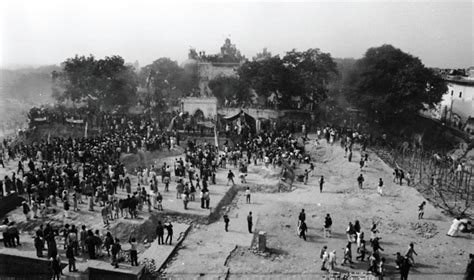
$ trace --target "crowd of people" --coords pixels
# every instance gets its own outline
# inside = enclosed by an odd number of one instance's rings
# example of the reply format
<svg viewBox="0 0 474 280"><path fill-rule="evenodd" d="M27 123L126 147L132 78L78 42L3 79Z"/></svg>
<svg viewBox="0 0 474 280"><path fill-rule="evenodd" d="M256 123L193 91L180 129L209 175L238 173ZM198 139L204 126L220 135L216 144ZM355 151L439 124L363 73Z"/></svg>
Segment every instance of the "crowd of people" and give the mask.
<svg viewBox="0 0 474 280"><path fill-rule="evenodd" d="M100 115L102 131L99 135L81 138L50 137L31 144L13 143L3 140L1 162L12 160L19 162L14 173L0 181L0 191L5 190L6 194L13 192L26 195L28 199L22 206L26 220L42 219L42 224L36 232L34 243L38 257L44 257L43 251L47 250L46 257L52 259L52 267L56 278L61 275L57 241L62 239L70 272L76 271L75 258L80 255L86 255L90 259L100 258L106 251L114 268L118 266L123 251L120 239L114 238L110 232L105 233L82 225L80 229L68 222L59 230L47 221L48 214L61 202L65 219L69 218L70 210L75 211L88 200L89 210L94 211L94 206L98 204L101 208L101 214L105 227L112 221L124 217L136 218L143 209L163 211L163 197L157 186L163 185L162 192L170 192L170 186L176 187L176 198L182 201L184 210L188 210L190 202L195 202L198 191L200 209L210 209L210 186L216 183L216 175L219 169L227 171L227 185L234 185L237 178L245 185L248 165L261 165L274 168L281 167L281 181L292 183L296 176L295 171L302 162L309 166L303 175L303 182L307 185L309 174L315 169L310 156L305 153L304 143L308 138L306 128L302 127L302 137L297 137L291 129L273 129L241 138L232 145L226 142L221 150L209 143L187 142L183 157L177 157L173 163L166 162L161 166L154 165L141 167L136 170L127 170L120 160L121 153L135 153L146 150L169 149L179 144L179 135L175 132L164 132L149 119L110 114ZM383 255L377 223L371 224L370 239L366 242L359 220L349 223L346 231L347 241L343 249L343 256L340 266L351 265L356 261L368 262L367 271L377 275L385 275L387 259ZM326 126L317 130L318 140L324 138L331 146L339 140L348 160L352 160L353 148L356 143L361 147L360 169L367 166L369 156L365 152L371 138L353 131ZM404 255L396 253L395 263L403 280L407 278L410 268L415 265L414 258L417 253L412 242ZM15 222L6 219L1 226L5 247L21 246L19 232ZM320 255L322 262L321 270L332 271L337 264L336 251L323 246ZM171 244L173 235L172 223L164 224L160 221L156 228L158 244ZM137 257L138 243L136 237L130 236L127 242L130 246L127 257L132 265L138 265ZM307 239L308 229L304 208L298 217L297 234L303 241ZM333 219L327 214L323 228L325 238L331 238ZM403 178L409 183L409 174L404 174L402 169L394 169L394 182L402 184ZM253 218L251 211L247 217L248 232L252 234ZM425 202L418 206L418 218L423 219ZM224 215L225 231L229 231L229 216ZM381 196L384 183L381 178L378 183L378 192ZM250 187L245 190L246 203L250 203ZM322 193L325 180L322 175L318 182ZM126 193L126 198L120 199L117 195L118 189ZM362 174L356 179L362 189L364 178ZM138 184L133 188L130 176L136 176ZM447 234L455 235L460 226L458 225ZM229 167L238 168L239 175L235 175ZM358 255L353 259L353 244ZM169 234L164 242L164 230ZM366 243L370 244L371 250L367 248Z"/></svg>

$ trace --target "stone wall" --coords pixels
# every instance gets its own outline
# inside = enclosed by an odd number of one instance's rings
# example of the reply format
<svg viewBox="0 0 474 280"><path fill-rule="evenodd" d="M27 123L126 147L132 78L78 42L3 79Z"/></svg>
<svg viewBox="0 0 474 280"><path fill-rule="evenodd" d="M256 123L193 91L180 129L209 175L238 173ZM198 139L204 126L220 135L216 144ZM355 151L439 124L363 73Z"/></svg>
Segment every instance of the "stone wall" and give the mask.
<svg viewBox="0 0 474 280"><path fill-rule="evenodd" d="M182 99L182 104L183 110L184 112L188 112L190 115L194 115L198 110L201 110L206 118L212 118L216 116L217 112L217 99L214 97L189 97Z"/></svg>

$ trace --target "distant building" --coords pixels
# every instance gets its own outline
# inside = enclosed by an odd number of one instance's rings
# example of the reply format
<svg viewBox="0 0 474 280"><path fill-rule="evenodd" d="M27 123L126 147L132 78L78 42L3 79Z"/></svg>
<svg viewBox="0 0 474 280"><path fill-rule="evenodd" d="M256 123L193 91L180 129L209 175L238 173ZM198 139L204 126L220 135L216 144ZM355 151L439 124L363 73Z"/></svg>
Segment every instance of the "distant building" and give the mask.
<svg viewBox="0 0 474 280"><path fill-rule="evenodd" d="M460 124L465 124L470 117L474 117L474 69L470 68L467 72L470 76L446 76L445 79L447 82L448 91L443 96L440 106L440 118L452 123Z"/></svg>

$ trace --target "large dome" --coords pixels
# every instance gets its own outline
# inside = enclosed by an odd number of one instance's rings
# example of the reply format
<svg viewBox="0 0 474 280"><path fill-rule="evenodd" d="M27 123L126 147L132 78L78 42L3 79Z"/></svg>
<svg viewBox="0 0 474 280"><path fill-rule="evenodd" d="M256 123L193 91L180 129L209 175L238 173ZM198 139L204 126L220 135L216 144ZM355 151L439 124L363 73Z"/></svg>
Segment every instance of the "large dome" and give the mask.
<svg viewBox="0 0 474 280"><path fill-rule="evenodd" d="M188 59L186 60L181 63L181 67L184 68L189 67L193 67L197 65L198 61L194 59Z"/></svg>

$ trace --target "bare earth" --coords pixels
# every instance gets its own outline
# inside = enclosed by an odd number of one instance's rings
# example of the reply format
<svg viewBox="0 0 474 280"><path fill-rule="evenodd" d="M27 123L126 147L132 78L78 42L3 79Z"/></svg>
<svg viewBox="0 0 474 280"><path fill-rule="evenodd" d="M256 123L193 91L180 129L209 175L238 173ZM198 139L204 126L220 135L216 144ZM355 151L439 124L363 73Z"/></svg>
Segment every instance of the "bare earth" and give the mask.
<svg viewBox="0 0 474 280"><path fill-rule="evenodd" d="M320 270L319 250L326 244L329 250L337 250L338 264L336 271L342 272L367 271L368 263L355 261L356 251L353 244L353 258L355 263L352 267L340 265L343 253L343 248L347 243L345 230L349 222L359 220L367 241L370 237L370 228L373 221L378 221L381 238L382 256L387 259L387 276L383 279L399 279L394 262L394 253L399 252L405 254L411 241L415 244L415 249L418 254L415 258L416 266L411 270L409 279L461 279L466 267L469 253L474 253L474 239L467 236L453 238L445 235L453 220L429 203L425 209L425 219L418 221L417 216L417 207L424 199L417 191L410 187L397 185L392 182L392 170L382 161L369 152L369 165L362 170L365 178L363 191L358 189L356 179L360 172L359 163L360 155L356 150L352 162L348 162L343 150L339 145L330 146L323 140L319 146L314 141L306 145L316 162L315 169L307 185L296 183L294 191L287 193L278 193L267 191L276 188L277 177L265 175L279 172L271 169L264 172L264 167L251 167L248 178L248 185L252 190L252 204L246 204L243 194L239 194L229 210L230 230L226 234L222 220L207 226L199 226L194 228L184 241L177 255L165 270L166 276L175 279L287 279L321 279L325 273ZM253 249L249 249L252 243L253 235L247 232L246 216L250 210L254 213L255 231L266 231L268 253L263 255L256 254ZM307 242L301 239L296 235L297 216L303 207L305 210L309 229ZM324 238L322 231L324 217L329 212L333 219L333 238ZM377 193L376 188L379 177L385 181L384 194L381 198ZM323 194L319 193L318 178L324 174L326 182ZM301 164L296 174L301 174L309 165ZM265 192L256 192L262 189L262 185L268 185Z"/></svg>

